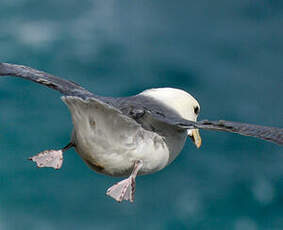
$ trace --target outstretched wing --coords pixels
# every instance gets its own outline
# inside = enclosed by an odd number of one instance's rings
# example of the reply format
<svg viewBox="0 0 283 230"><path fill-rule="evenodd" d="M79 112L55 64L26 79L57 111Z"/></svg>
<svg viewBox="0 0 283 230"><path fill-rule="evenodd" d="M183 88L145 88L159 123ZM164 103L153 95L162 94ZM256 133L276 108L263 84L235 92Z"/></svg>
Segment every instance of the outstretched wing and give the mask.
<svg viewBox="0 0 283 230"><path fill-rule="evenodd" d="M227 121L222 120L216 121L208 121L210 120L195 121L197 122L186 120L175 114L171 113L171 116L168 117L166 114L159 111L153 110L148 110L143 107L143 113L140 112L139 116L150 117L151 119L155 119L165 123L171 125L181 128L188 129L196 129L196 128L200 129L220 131L236 133L242 135L249 136L262 139L268 141L272 142L279 145L283 145L283 130L282 128L262 126L237 122Z"/></svg>
<svg viewBox="0 0 283 230"><path fill-rule="evenodd" d="M243 135L248 136L259 138L268 141L275 143L279 145L283 145L283 130L282 128L272 127L262 126L237 122L227 121L222 120L216 121L212 121L204 120L202 121L196 122L195 127L202 129L211 130L222 131L236 133Z"/></svg>
<svg viewBox="0 0 283 230"><path fill-rule="evenodd" d="M195 122L191 121L184 120L180 120L180 122L176 121L175 124L177 126L189 129L197 128L200 129L211 130L236 133L245 136L249 136L261 139L272 142L279 145L283 145L283 130L282 128L263 126L244 123L239 122L227 121L223 120L215 121L204 120Z"/></svg>
<svg viewBox="0 0 283 230"><path fill-rule="evenodd" d="M115 102L119 105L119 109L126 115L132 118L142 125L145 128L150 130L155 120L183 129L202 129L220 131L237 133L241 135L250 136L258 138L275 143L279 145L283 145L283 128L269 127L249 124L237 122L226 121L222 120L216 121L210 121L206 120L200 121L191 121L184 119L177 113L166 106L164 106L159 103L152 103L152 100L148 100L148 98L143 96L137 95L137 96L119 99L119 100Z"/></svg>
<svg viewBox="0 0 283 230"><path fill-rule="evenodd" d="M80 97L84 99L88 97L93 97L94 95L79 85L73 82L60 78L56 77L52 75L26 66L4 63L0 63L0 76L11 76L23 78L41 84L58 91L66 96L76 96Z"/></svg>

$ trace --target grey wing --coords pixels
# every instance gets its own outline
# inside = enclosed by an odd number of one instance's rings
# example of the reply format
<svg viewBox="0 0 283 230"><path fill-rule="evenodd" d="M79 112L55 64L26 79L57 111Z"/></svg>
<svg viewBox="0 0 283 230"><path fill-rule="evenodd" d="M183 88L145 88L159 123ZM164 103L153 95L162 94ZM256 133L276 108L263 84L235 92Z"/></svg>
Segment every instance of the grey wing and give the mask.
<svg viewBox="0 0 283 230"><path fill-rule="evenodd" d="M241 135L254 137L257 138L272 142L279 145L283 145L283 129L281 128L256 125L244 123L228 121L221 120L217 121L211 121L207 120L197 121L196 122L187 120L182 118L176 114L170 112L168 117L168 111L165 111L153 109L148 109L144 107L141 109L137 109L139 117L150 117L150 119L154 119L167 124L170 125L185 129L193 129L197 128L200 129L220 131L236 133Z"/></svg>
<svg viewBox="0 0 283 230"><path fill-rule="evenodd" d="M227 121L222 120L216 121L212 121L204 120L202 121L196 122L194 126L197 128L209 130L223 131L228 132L237 133L241 135L249 136L258 138L275 143L279 145L283 145L283 129L281 128L264 126L249 124L237 122Z"/></svg>
<svg viewBox="0 0 283 230"><path fill-rule="evenodd" d="M93 97L94 95L79 85L75 83L52 75L32 68L26 66L4 63L0 63L0 76L11 76L23 78L41 84L58 91L64 95L69 96L77 96L83 98Z"/></svg>
<svg viewBox="0 0 283 230"><path fill-rule="evenodd" d="M235 133L246 136L249 136L261 139L272 142L279 145L283 145L283 130L282 128L263 126L257 125L238 122L228 121L223 120L215 121L204 120L200 121L196 121L196 122L184 120L178 120L180 121L175 120L174 122L177 126L189 129L197 128L200 129L219 131L230 132Z"/></svg>

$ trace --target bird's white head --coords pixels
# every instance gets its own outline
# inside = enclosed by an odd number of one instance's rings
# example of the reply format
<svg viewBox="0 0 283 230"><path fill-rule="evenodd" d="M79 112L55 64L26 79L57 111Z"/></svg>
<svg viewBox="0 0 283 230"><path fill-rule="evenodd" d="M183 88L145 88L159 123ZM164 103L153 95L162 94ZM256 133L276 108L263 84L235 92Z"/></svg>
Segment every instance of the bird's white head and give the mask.
<svg viewBox="0 0 283 230"><path fill-rule="evenodd" d="M197 120L198 115L200 111L200 106L196 99L188 93L183 90L179 89L171 88L155 88L153 89L149 89L142 92L141 95L148 96L165 105L173 110L183 118L188 120L195 121ZM200 147L201 143L201 139L199 133L200 132L196 129L192 130L188 130L188 135L192 138L194 142L197 147Z"/></svg>
<svg viewBox="0 0 283 230"><path fill-rule="evenodd" d="M183 118L189 120L196 121L198 115L200 110L200 108L199 104L195 98L188 93L183 90L179 89L171 88L153 88L155 89L150 89L146 90L141 93L142 95L150 97L163 104L170 108L180 115Z"/></svg>

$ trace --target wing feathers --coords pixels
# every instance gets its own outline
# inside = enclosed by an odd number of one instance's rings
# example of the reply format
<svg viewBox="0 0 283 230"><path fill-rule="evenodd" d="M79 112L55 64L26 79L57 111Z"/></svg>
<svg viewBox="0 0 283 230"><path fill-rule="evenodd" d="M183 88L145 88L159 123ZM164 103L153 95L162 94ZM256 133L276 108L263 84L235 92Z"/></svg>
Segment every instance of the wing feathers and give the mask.
<svg viewBox="0 0 283 230"><path fill-rule="evenodd" d="M205 120L197 122L193 125L197 128L209 130L223 131L241 134L241 135L250 136L262 139L268 141L273 142L279 145L283 145L283 130L282 128L272 127L262 126L249 124L237 122L226 121L222 120L218 121L212 121Z"/></svg>
<svg viewBox="0 0 283 230"><path fill-rule="evenodd" d="M156 111L149 111L145 111L145 115L152 117L152 119L156 119L162 122L185 129L197 129L195 128L201 129L219 131L236 133L241 135L254 137L269 141L279 145L283 145L283 129L281 128L256 125L244 123L228 121L221 120L217 121L201 120L203 121L192 121L184 119L180 117L175 116L169 117L164 114L157 113Z"/></svg>
<svg viewBox="0 0 283 230"><path fill-rule="evenodd" d="M67 96L78 96L84 98L93 96L94 95L82 87L75 83L61 78L56 77L47 73L37 70L31 68L26 66L4 63L0 63L0 76L13 76L23 78L46 86L50 88L54 89Z"/></svg>

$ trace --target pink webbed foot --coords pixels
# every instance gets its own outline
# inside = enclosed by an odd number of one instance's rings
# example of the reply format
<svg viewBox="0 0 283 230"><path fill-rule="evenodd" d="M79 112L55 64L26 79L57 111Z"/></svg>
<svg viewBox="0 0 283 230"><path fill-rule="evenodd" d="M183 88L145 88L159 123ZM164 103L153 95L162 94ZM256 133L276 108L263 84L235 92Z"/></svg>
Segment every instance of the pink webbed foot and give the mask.
<svg viewBox="0 0 283 230"><path fill-rule="evenodd" d="M117 201L120 202L124 200L128 200L131 202L135 201L134 200L135 184L135 180L134 178L130 176L130 177L126 179L121 181L114 185L109 188L106 193L107 195L113 198Z"/></svg>
<svg viewBox="0 0 283 230"><path fill-rule="evenodd" d="M55 169L60 169L63 163L63 151L61 150L46 150L34 156L29 158L31 160L37 164L37 167L51 167Z"/></svg>
<svg viewBox="0 0 283 230"><path fill-rule="evenodd" d="M139 170L142 168L143 164L141 160L139 160L135 162L132 173L131 174L128 178L123 180L112 186L107 190L106 195L107 195L113 198L117 201L120 202L124 200L128 200L131 202L135 201L134 200L135 186L135 180Z"/></svg>
<svg viewBox="0 0 283 230"><path fill-rule="evenodd" d="M59 169L62 167L63 161L63 152L74 146L72 143L70 143L62 149L58 150L48 150L41 152L35 156L28 158L37 164L37 167L51 167L55 169Z"/></svg>

